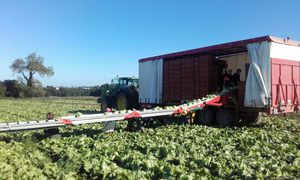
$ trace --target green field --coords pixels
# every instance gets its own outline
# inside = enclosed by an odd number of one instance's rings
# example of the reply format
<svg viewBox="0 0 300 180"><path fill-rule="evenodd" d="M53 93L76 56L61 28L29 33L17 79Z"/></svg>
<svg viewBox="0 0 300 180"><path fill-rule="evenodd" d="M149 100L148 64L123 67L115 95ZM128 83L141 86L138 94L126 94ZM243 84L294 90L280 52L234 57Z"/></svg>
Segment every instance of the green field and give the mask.
<svg viewBox="0 0 300 180"><path fill-rule="evenodd" d="M50 136L45 135L43 130L14 133L0 133L0 179L119 179L198 179L202 178L211 179L226 179L230 178L247 179L260 179L264 178L273 179L285 178L290 179L300 179L300 114L290 116L283 117L273 116L269 117L265 116L260 117L260 124L256 126L225 128L208 127L199 125L173 124L168 126L145 129L145 132L129 132L123 131L124 123L119 124L117 131L112 134L105 134L101 132L102 124L86 125L72 127L60 128L60 135ZM58 117L70 114L74 114L79 111L86 113L94 113L100 111L94 98L45 98L43 99L0 99L0 122L9 122L27 120L44 119L47 112L52 112Z"/></svg>

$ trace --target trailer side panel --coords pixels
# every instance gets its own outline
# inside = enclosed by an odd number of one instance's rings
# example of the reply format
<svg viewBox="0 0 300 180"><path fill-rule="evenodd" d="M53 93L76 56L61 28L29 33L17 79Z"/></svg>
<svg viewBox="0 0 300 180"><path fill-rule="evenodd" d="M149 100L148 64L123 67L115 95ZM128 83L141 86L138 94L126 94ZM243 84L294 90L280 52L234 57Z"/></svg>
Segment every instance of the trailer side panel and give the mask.
<svg viewBox="0 0 300 180"><path fill-rule="evenodd" d="M271 113L276 113L277 111L286 113L295 111L299 108L300 102L300 61L295 61L275 58L271 58L271 71L272 75L271 82L272 87L271 92L271 98L272 96L271 105Z"/></svg>

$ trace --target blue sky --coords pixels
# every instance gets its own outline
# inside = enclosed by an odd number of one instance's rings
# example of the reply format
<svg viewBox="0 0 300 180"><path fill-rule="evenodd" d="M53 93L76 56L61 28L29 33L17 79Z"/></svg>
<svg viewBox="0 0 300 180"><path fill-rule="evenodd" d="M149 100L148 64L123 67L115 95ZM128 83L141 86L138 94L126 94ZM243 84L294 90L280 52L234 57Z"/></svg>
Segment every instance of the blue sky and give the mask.
<svg viewBox="0 0 300 180"><path fill-rule="evenodd" d="M53 77L40 79L44 85L67 86L99 85L110 80L117 75L122 76L138 76L138 59L146 57L238 40L266 35L272 35L282 37L290 37L296 40L300 40L300 0L211 0L207 1L191 0L182 1L176 0L130 0L122 1L112 0L108 1L78 0L25 0L0 0L0 80L18 78L10 71L9 66L15 58L25 58L30 52L35 52L44 57L46 66L54 66L55 73Z"/></svg>

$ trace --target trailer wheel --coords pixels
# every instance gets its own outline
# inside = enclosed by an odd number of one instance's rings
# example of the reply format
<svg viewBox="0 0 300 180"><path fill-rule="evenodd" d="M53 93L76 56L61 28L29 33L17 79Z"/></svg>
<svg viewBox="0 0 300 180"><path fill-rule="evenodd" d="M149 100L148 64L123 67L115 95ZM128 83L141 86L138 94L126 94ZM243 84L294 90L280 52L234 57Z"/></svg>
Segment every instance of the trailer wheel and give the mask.
<svg viewBox="0 0 300 180"><path fill-rule="evenodd" d="M234 112L233 114L232 110L228 109L220 109L217 113L216 118L218 126L219 124L222 127L227 127L233 125L235 116L234 117Z"/></svg>
<svg viewBox="0 0 300 180"><path fill-rule="evenodd" d="M196 123L203 125L210 125L214 122L215 118L215 114L213 110L208 108L207 108L203 110L198 112L198 117L197 115Z"/></svg>
<svg viewBox="0 0 300 180"><path fill-rule="evenodd" d="M247 114L241 117L243 123L247 124L251 123L249 124L253 123L257 123L259 114L258 112L254 112L250 114Z"/></svg>

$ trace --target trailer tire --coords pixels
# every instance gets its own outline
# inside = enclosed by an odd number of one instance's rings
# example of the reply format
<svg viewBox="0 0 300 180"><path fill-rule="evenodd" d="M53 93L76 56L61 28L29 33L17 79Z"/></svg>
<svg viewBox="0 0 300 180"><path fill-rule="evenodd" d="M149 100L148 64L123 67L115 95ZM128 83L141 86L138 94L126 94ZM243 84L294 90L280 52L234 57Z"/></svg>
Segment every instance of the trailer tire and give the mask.
<svg viewBox="0 0 300 180"><path fill-rule="evenodd" d="M248 114L241 117L243 123L246 124L257 123L259 114L258 112L255 113L254 111L252 114Z"/></svg>
<svg viewBox="0 0 300 180"><path fill-rule="evenodd" d="M207 108L203 109L204 110L198 112L198 115L196 121L198 124L205 125L210 125L214 122L215 118L215 113L212 109L208 108Z"/></svg>
<svg viewBox="0 0 300 180"><path fill-rule="evenodd" d="M235 120L235 116L232 110L228 109L226 109L222 108L224 109L219 109L216 116L216 120L218 125L222 127L227 127L232 126Z"/></svg>

